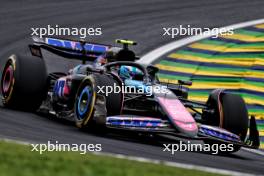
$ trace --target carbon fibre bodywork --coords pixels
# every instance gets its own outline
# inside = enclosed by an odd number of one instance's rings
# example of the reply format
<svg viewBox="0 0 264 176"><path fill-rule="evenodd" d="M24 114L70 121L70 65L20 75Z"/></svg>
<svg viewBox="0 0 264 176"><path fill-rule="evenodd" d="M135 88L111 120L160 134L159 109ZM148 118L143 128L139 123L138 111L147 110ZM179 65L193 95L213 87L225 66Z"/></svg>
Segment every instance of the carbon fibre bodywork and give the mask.
<svg viewBox="0 0 264 176"><path fill-rule="evenodd" d="M166 134L191 139L206 139L226 143L231 143L240 146L245 146L251 148L258 148L259 144L258 131L257 133L255 118L251 117L249 126L250 134L247 139L243 139L238 135L224 129L223 122L224 117L223 108L221 97L226 94L225 90L219 89L213 91L209 97L207 103L192 101L188 100L188 90L187 86L192 83L179 80L178 84L160 83L156 75L159 70L152 65L144 66L138 63L134 62L137 58L134 53L127 48L129 44L135 43L124 40L119 40L124 43L124 48L114 51L112 46L90 43L83 41L76 41L60 39L46 38L43 39L35 38L33 45L29 45L32 55L42 57L41 49L45 49L63 57L81 60L82 64L75 67L67 73L49 73L47 82L47 96L40 107L39 111L44 111L57 116L57 117L75 120L78 127L84 127L90 125L96 125L114 129L134 131L139 133L156 134ZM116 83L122 87L134 86L137 89L143 86L143 92L139 93L134 93L120 92L122 99L118 99L120 106L120 112L109 115L112 110L107 104L108 96L98 92L98 82L102 85L103 77L109 82ZM131 79L125 79L120 76L120 68L123 66L135 67L143 73L139 77ZM93 61L102 56L108 58L108 63L98 66L90 63L86 64L87 61ZM165 92L157 92L154 88L162 88ZM101 81L96 80L92 77L95 76L101 77ZM148 95L147 88L155 90ZM111 50L111 56L107 55ZM78 112L80 117L76 117ZM83 85L86 80L87 84ZM113 101L112 103L118 103Z"/></svg>

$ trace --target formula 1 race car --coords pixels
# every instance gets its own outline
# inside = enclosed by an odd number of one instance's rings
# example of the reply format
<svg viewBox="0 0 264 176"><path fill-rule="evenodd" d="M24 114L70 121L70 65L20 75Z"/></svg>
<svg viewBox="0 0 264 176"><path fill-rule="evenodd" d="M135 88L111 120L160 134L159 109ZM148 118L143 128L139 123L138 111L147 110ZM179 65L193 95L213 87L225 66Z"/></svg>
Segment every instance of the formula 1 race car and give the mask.
<svg viewBox="0 0 264 176"><path fill-rule="evenodd" d="M8 108L32 111L43 111L61 118L72 119L79 128L88 128L92 126L100 126L108 128L132 131L150 134L165 134L190 139L201 139L208 143L216 142L234 144L235 148L232 152L238 151L241 146L252 148L259 148L259 138L254 116L249 120L247 109L244 100L238 95L228 93L221 89L213 90L206 103L188 100L188 90L187 86L193 84L188 81L179 80L178 84L160 83L157 74L160 70L152 65L145 66L135 61L139 58L127 47L137 43L129 40L117 40L117 43L123 44L123 48L83 41L49 38L33 38L34 43L29 46L32 56L28 57L14 54L9 57L4 67L1 82L2 101L4 106ZM82 60L82 64L78 65L66 73L54 72L48 74L42 54L43 49L65 58ZM249 128L249 136L246 135Z"/></svg>

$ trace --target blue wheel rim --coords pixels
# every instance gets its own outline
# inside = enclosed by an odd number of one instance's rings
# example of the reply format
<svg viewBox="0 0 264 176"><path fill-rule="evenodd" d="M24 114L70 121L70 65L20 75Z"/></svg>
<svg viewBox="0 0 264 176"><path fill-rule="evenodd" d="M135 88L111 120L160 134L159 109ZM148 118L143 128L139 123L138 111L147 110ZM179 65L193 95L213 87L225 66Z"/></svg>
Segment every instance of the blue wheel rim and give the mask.
<svg viewBox="0 0 264 176"><path fill-rule="evenodd" d="M90 102L92 97L92 92L90 87L86 86L82 91L79 98L77 106L78 114L79 114L79 118L82 119L82 117L87 111L89 107Z"/></svg>

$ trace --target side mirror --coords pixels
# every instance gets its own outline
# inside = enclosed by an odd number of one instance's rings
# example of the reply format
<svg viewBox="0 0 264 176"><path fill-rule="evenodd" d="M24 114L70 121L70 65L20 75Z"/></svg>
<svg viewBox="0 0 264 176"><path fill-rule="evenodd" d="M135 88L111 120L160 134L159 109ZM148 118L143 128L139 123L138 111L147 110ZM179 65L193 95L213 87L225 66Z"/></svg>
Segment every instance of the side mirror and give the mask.
<svg viewBox="0 0 264 176"><path fill-rule="evenodd" d="M150 74L148 75L153 75L154 76L159 70L159 68L155 66L151 65L149 65L150 66L146 66L148 67L146 68L148 73Z"/></svg>
<svg viewBox="0 0 264 176"><path fill-rule="evenodd" d="M191 86L192 85L192 81L191 81L177 80L179 81L177 82L181 85Z"/></svg>

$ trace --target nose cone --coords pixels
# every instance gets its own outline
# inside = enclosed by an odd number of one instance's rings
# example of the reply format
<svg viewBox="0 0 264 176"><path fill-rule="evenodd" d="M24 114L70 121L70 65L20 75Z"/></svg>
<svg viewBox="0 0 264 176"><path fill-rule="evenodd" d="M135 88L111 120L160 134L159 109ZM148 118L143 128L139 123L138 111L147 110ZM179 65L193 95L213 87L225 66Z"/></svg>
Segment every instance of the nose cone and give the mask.
<svg viewBox="0 0 264 176"><path fill-rule="evenodd" d="M177 130L183 133L188 136L192 137L197 136L198 131L198 127L195 120L194 119L190 113L181 102L180 99L179 101L175 95L175 98L169 97L171 98L163 97L158 97L157 99L160 105L164 111L166 113L172 124Z"/></svg>

